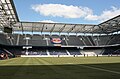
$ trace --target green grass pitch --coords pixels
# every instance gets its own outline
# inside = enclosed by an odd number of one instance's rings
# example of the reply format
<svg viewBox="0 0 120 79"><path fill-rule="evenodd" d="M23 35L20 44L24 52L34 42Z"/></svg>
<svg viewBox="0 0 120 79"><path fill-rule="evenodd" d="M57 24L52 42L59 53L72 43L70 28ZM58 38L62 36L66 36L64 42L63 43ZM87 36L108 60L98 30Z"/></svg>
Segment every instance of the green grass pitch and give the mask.
<svg viewBox="0 0 120 79"><path fill-rule="evenodd" d="M35 58L16 58L5 60L0 60L0 79L119 79L120 77L120 57L84 57L68 57L50 58L37 58L33 57Z"/></svg>

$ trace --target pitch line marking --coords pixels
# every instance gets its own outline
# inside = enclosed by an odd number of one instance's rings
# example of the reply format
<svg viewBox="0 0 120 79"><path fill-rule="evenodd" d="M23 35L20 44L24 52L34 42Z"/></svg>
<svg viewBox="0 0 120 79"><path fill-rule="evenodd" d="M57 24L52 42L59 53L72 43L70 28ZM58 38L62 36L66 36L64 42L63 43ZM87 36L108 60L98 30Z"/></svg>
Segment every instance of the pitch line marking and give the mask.
<svg viewBox="0 0 120 79"><path fill-rule="evenodd" d="M99 67L95 67L89 66L81 65L79 66L84 67L97 70L109 72L117 74L120 74L120 72L110 70L106 69L98 68Z"/></svg>

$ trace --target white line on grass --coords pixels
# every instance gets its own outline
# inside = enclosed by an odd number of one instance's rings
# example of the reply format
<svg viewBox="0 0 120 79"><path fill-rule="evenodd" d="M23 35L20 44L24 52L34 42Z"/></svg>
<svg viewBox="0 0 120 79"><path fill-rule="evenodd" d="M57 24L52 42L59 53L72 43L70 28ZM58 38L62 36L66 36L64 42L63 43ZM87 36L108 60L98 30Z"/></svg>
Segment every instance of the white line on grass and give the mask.
<svg viewBox="0 0 120 79"><path fill-rule="evenodd" d="M110 72L116 74L120 74L120 72L110 70L101 68L89 66L83 65L79 65L79 66L92 69L103 71Z"/></svg>

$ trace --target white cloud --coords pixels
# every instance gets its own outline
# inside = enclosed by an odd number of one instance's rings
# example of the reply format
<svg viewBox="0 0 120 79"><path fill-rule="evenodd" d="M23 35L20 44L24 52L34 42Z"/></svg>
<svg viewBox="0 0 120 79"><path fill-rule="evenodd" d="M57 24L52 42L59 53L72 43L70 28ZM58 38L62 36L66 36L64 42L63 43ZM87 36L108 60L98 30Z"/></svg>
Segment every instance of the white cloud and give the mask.
<svg viewBox="0 0 120 79"><path fill-rule="evenodd" d="M87 7L77 6L70 5L68 6L69 5L55 4L39 4L37 5L32 5L32 9L37 12L41 14L41 15L48 16L58 17L71 18L82 18L86 20L95 21L101 22L109 19L114 17L118 15L120 15L120 8L119 8L112 6L110 10L106 10L102 11L100 15L98 15L94 14L93 10Z"/></svg>
<svg viewBox="0 0 120 79"><path fill-rule="evenodd" d="M50 20L41 20L43 21L38 21L41 22L52 23L57 23L57 22Z"/></svg>
<svg viewBox="0 0 120 79"><path fill-rule="evenodd" d="M84 17L89 14L92 14L92 10L87 7L76 6L70 5L70 6L59 4L42 4L44 5L38 4L40 5L33 5L32 8L34 10L42 15L47 16L51 16L56 17L57 15L57 17L72 18L79 18Z"/></svg>
<svg viewBox="0 0 120 79"><path fill-rule="evenodd" d="M94 15L94 14L86 16L85 19L88 20L96 20L102 22L106 20L110 19L118 15L120 15L120 8L117 8L113 6L112 8L111 6L111 10L107 10L103 11L101 15Z"/></svg>

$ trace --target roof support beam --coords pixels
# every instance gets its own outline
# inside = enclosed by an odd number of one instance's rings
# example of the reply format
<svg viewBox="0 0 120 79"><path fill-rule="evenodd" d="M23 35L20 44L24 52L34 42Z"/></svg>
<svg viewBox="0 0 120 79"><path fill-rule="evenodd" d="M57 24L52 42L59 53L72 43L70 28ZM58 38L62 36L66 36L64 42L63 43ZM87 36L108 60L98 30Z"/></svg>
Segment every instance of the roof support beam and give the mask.
<svg viewBox="0 0 120 79"><path fill-rule="evenodd" d="M76 30L76 34L81 33L79 32L83 29L82 28L86 26L85 24L83 27Z"/></svg>
<svg viewBox="0 0 120 79"><path fill-rule="evenodd" d="M66 25L66 23L59 31L60 34L64 29Z"/></svg>
<svg viewBox="0 0 120 79"><path fill-rule="evenodd" d="M41 31L41 35L44 29L45 24L44 23Z"/></svg>
<svg viewBox="0 0 120 79"><path fill-rule="evenodd" d="M21 21L22 32L23 34L24 30L22 23Z"/></svg>
<svg viewBox="0 0 120 79"><path fill-rule="evenodd" d="M74 29L76 26L76 24L66 32L68 32L68 35L73 29L74 31Z"/></svg>
<svg viewBox="0 0 120 79"><path fill-rule="evenodd" d="M7 6L9 11L10 11L10 14L12 14L12 13L6 0L5 1ZM13 15L12 15L12 17L15 17ZM14 19L15 22L15 19L13 18Z"/></svg>
<svg viewBox="0 0 120 79"><path fill-rule="evenodd" d="M51 33L52 33L54 29L56 24L54 24L50 32Z"/></svg>

